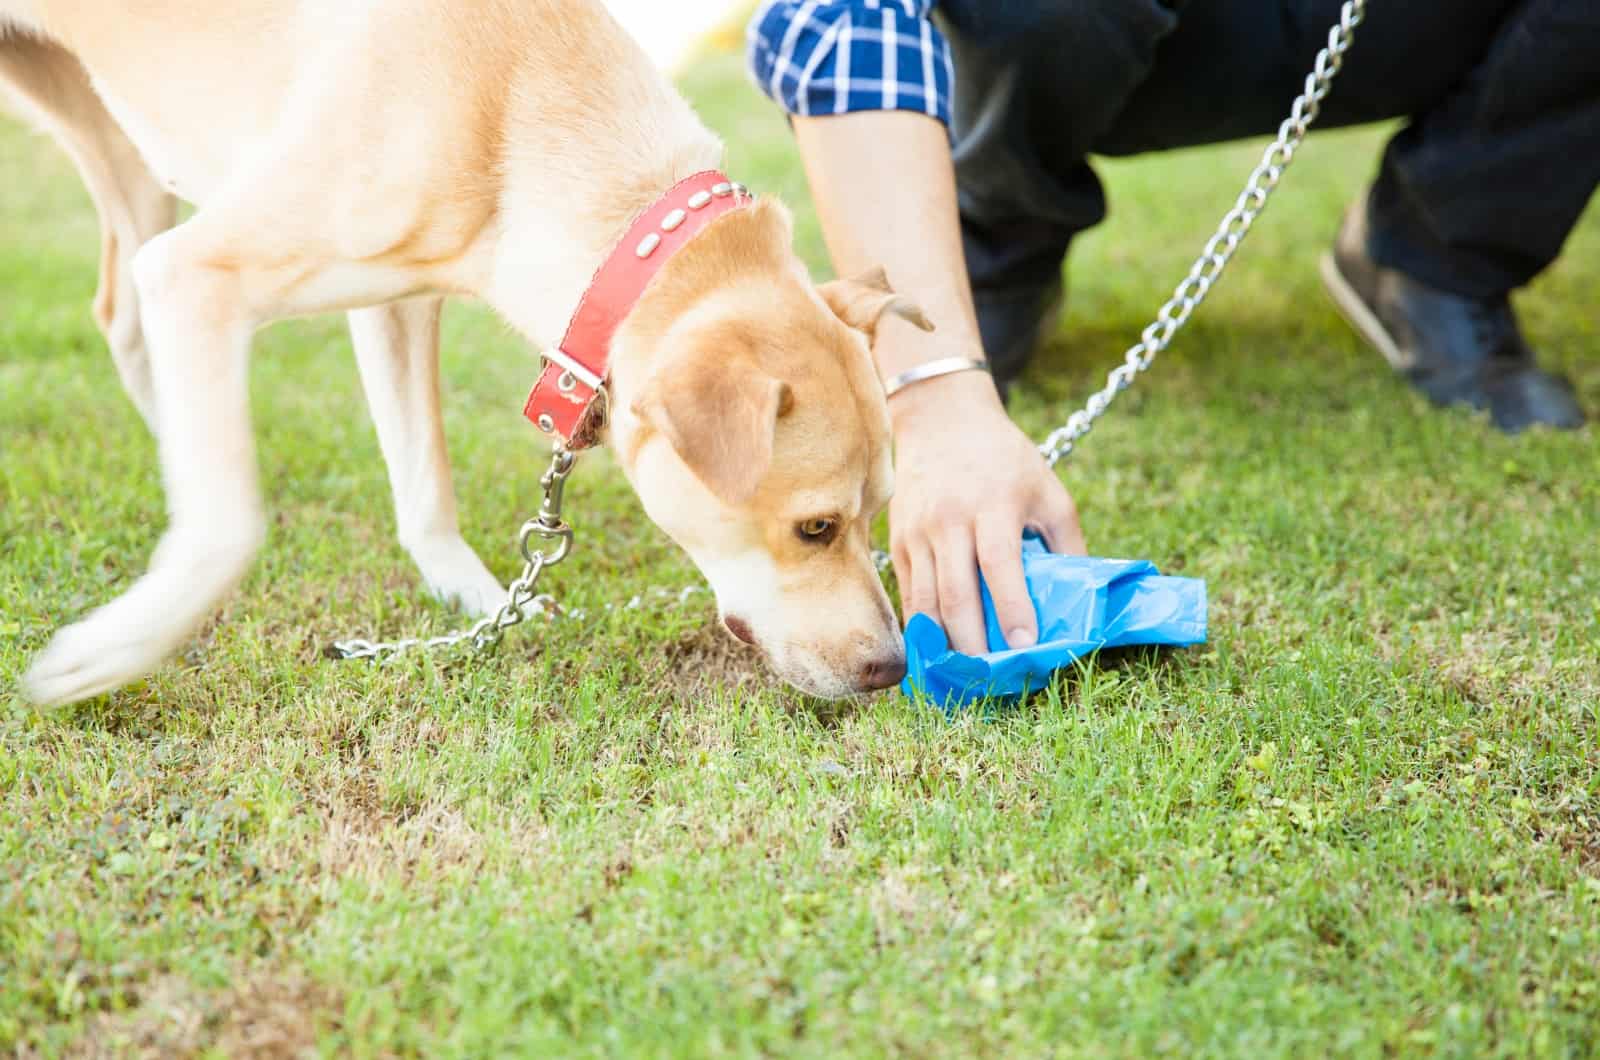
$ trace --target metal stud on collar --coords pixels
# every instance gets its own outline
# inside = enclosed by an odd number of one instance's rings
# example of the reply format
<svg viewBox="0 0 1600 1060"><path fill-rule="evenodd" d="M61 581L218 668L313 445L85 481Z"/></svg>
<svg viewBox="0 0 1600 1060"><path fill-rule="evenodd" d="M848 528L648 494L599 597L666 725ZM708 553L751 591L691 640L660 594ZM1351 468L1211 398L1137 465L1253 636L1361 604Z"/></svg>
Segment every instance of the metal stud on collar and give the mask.
<svg viewBox="0 0 1600 1060"><path fill-rule="evenodd" d="M688 200L687 204L690 209L698 211L710 204L713 200L712 194L704 190L695 192Z"/></svg>
<svg viewBox="0 0 1600 1060"><path fill-rule="evenodd" d="M645 259L651 256L662 243L662 237L659 233L651 232L643 238L636 249L636 256L641 259Z"/></svg>
<svg viewBox="0 0 1600 1060"><path fill-rule="evenodd" d="M660 223L660 227L663 232L673 232L687 220L687 212L680 208L672 211L666 215Z"/></svg>

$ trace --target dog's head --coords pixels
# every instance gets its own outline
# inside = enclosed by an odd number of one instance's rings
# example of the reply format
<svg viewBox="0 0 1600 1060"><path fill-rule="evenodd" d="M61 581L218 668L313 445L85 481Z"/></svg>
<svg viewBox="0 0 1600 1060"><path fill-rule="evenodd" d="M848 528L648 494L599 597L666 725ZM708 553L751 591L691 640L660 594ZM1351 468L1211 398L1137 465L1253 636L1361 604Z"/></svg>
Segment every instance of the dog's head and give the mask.
<svg viewBox="0 0 1600 1060"><path fill-rule="evenodd" d="M763 651L780 677L806 692L833 698L890 686L904 673L904 650L896 618L872 562L868 529L892 493L891 435L886 399L870 355L869 340L881 317L891 312L928 327L919 310L891 291L882 273L817 286L791 250L791 220L781 205L764 201L720 218L668 262L617 334L614 345L611 441L649 516L683 547L712 585L724 624L733 635Z"/></svg>

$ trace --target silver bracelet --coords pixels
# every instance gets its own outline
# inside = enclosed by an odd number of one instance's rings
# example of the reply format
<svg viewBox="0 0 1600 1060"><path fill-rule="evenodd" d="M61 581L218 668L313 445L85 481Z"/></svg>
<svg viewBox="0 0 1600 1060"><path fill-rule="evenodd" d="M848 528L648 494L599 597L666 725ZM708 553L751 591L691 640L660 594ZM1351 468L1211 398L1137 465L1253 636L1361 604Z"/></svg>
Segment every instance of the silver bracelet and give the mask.
<svg viewBox="0 0 1600 1060"><path fill-rule="evenodd" d="M933 360L913 367L886 380L884 385L887 397L892 397L899 392L914 384L935 378L970 370L990 372L990 365L985 360L963 357L950 357Z"/></svg>

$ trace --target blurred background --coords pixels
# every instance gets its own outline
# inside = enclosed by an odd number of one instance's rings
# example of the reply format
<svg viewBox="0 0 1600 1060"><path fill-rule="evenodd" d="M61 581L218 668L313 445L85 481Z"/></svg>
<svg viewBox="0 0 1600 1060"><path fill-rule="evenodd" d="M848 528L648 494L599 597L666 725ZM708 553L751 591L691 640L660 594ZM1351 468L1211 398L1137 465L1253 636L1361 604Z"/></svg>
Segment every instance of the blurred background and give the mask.
<svg viewBox="0 0 1600 1060"><path fill-rule="evenodd" d="M700 40L713 31L733 27L741 10L755 6L748 0L607 0L607 6L662 67L675 73L680 70Z"/></svg>

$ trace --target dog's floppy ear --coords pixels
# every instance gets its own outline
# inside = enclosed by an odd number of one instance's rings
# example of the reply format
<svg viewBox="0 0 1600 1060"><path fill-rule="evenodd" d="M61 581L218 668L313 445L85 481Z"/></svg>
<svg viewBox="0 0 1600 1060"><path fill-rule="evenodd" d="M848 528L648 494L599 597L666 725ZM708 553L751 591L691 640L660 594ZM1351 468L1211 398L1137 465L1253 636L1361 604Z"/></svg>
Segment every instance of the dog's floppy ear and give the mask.
<svg viewBox="0 0 1600 1060"><path fill-rule="evenodd" d="M892 314L905 319L924 331L931 331L935 328L918 305L894 292L881 266L853 278L837 280L818 286L819 293L835 314L849 326L864 333L870 338L874 336L878 325L885 314Z"/></svg>
<svg viewBox="0 0 1600 1060"><path fill-rule="evenodd" d="M748 503L771 463L777 420L792 407L793 397L789 385L765 372L749 358L723 360L707 355L691 353L671 360L650 379L632 405L635 415L665 436L688 467L715 496L730 504Z"/></svg>

